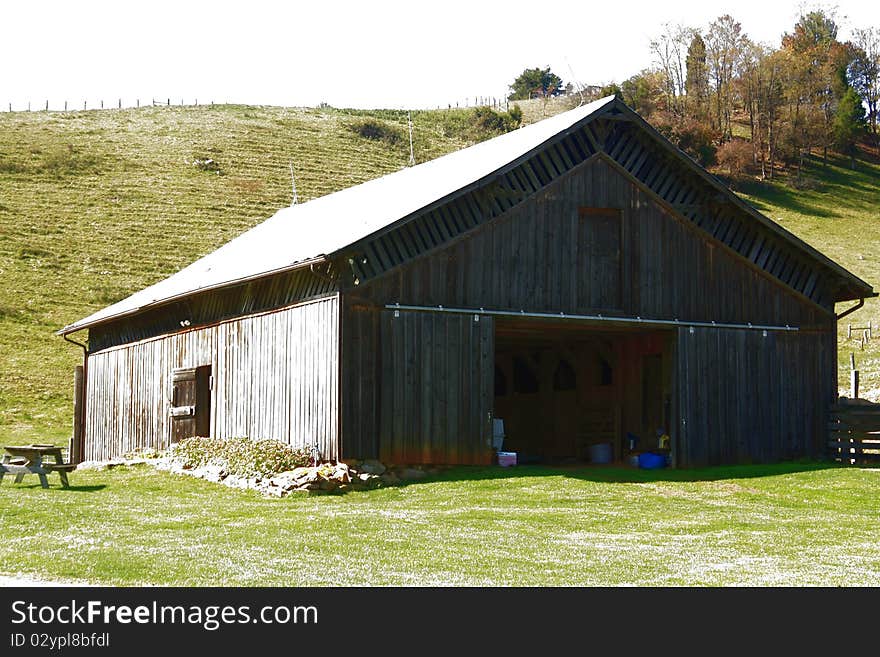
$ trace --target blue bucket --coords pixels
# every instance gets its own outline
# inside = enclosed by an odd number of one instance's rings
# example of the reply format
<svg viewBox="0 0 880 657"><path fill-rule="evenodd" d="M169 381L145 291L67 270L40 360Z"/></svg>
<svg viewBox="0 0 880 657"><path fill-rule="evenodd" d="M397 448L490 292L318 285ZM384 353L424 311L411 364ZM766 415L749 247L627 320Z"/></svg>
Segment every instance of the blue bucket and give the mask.
<svg viewBox="0 0 880 657"><path fill-rule="evenodd" d="M650 452L644 452L639 455L638 459L639 467L643 469L655 469L664 468L666 465L666 459L665 455L661 455Z"/></svg>
<svg viewBox="0 0 880 657"><path fill-rule="evenodd" d="M612 462L613 456L612 443L598 443L590 446L590 459L592 463L606 464Z"/></svg>

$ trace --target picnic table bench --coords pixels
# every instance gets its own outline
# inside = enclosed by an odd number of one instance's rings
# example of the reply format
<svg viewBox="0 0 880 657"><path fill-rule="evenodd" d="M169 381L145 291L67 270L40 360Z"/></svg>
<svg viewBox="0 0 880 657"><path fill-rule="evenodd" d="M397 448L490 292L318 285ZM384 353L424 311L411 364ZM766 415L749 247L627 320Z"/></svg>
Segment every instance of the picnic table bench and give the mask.
<svg viewBox="0 0 880 657"><path fill-rule="evenodd" d="M26 474L37 474L43 488L49 488L47 475L54 471L58 473L63 487L69 487L67 473L75 469L77 464L64 463L61 448L54 445L33 444L17 446L4 446L5 453L0 462L0 484L5 474L15 474L15 483L20 483ZM55 463L42 461L47 457L54 457Z"/></svg>

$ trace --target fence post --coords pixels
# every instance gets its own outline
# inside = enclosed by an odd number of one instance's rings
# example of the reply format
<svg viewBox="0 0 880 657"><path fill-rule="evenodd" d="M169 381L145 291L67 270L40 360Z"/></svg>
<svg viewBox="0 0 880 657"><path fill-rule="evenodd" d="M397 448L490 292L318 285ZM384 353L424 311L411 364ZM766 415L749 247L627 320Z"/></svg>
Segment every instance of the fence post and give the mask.
<svg viewBox="0 0 880 657"><path fill-rule="evenodd" d="M50 110L49 109L49 102L50 101L46 100L46 111Z"/></svg>
<svg viewBox="0 0 880 657"><path fill-rule="evenodd" d="M136 99L136 106L138 109L140 105L139 104L139 99L140 98Z"/></svg>
<svg viewBox="0 0 880 657"><path fill-rule="evenodd" d="M851 353L850 363L851 367L850 379L851 395L851 399L857 399L859 394L859 370L856 369L855 364L855 358L853 353Z"/></svg>
<svg viewBox="0 0 880 657"><path fill-rule="evenodd" d="M68 108L68 103L66 99L64 102L64 111L66 112Z"/></svg>

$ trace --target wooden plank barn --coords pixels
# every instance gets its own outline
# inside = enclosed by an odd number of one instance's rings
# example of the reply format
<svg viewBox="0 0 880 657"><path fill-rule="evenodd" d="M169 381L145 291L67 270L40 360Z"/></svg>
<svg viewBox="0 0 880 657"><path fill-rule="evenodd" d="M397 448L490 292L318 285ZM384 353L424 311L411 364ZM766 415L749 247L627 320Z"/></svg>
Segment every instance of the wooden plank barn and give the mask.
<svg viewBox="0 0 880 657"><path fill-rule="evenodd" d="M486 464L493 461L493 419L503 420L503 448L531 461L586 460L600 443L622 460L637 437L637 449L657 448L658 436L669 435L672 462L679 467L823 456L829 407L837 399L836 303L875 296L873 288L742 201L616 98L608 97L426 163L286 209L163 281L59 330L65 336L86 330L84 373L75 411L74 459L105 459L142 447L163 448L185 436L276 438L297 446L317 446L324 459L375 458L394 463Z"/></svg>

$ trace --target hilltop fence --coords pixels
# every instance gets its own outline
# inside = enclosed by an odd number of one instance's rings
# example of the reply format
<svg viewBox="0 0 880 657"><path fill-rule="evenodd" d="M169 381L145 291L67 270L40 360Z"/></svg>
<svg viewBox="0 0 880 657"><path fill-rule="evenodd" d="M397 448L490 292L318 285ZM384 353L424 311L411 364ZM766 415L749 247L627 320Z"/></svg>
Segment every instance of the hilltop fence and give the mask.
<svg viewBox="0 0 880 657"><path fill-rule="evenodd" d="M90 99L54 101L47 100L20 102L6 101L0 108L9 112L56 111L79 111L105 109L133 109L142 107L175 106L214 106L215 100L201 101L195 97L190 103L184 98L167 97L158 99L154 97L127 99L120 97L113 99ZM486 95L466 97L422 109L447 109L486 106L505 111L510 109L510 102L503 96ZM297 105L304 107L328 107L327 103L322 102L315 105ZM221 104L229 104L224 99Z"/></svg>
<svg viewBox="0 0 880 657"><path fill-rule="evenodd" d="M103 98L90 102L89 98L76 102L65 100L51 106L49 100L41 101L37 104L30 101L18 105L9 100L4 104L7 112L22 111L26 112L37 111L71 111L105 109L127 109L145 107L168 106L189 106L214 105L213 99L207 103L200 103L198 97L188 104L183 97L178 101L169 97L161 99L151 98L145 99L136 98L133 104L129 101L123 102L122 97L106 102Z"/></svg>

